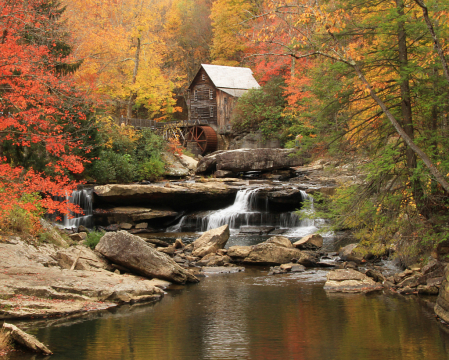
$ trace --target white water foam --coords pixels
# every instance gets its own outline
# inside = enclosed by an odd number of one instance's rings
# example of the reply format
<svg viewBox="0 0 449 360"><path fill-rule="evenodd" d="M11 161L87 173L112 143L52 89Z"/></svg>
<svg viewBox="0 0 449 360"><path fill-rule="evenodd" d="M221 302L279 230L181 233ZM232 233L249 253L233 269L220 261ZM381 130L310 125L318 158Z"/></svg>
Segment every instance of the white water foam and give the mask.
<svg viewBox="0 0 449 360"><path fill-rule="evenodd" d="M196 218L185 216L181 219L179 223L167 229L168 232L181 232L183 227L193 227L200 231L205 231L219 227L228 224L232 232L238 232L241 226L246 226L250 225L255 226L273 226L283 229L288 229L285 235L288 236L300 237L315 232L317 228L313 219L300 219L296 211L281 213L270 213L268 207L268 198L263 202L258 199L258 192L263 188L249 188L237 192L234 204L226 208L219 210L210 212L206 215ZM312 209L302 210L303 211L313 211L313 198L304 191L300 190L302 200L307 200L312 201Z"/></svg>

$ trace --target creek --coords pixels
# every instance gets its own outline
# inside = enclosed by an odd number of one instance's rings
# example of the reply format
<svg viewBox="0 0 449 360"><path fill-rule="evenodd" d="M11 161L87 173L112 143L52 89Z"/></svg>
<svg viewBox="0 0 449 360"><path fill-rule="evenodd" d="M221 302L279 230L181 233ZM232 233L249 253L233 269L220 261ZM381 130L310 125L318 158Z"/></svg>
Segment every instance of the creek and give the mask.
<svg viewBox="0 0 449 360"><path fill-rule="evenodd" d="M87 320L68 321L58 325L38 328L31 331L55 353L50 359L93 359L100 360L123 359L300 359L376 359L427 359L447 359L449 351L449 337L446 330L435 321L431 310L412 297L386 295L381 292L367 294L328 294L322 289L326 274L325 270L314 270L299 274L267 276L267 269L247 268L244 273L212 275L203 279L198 285L173 286L159 303L144 305L122 306L114 310L98 314ZM33 355L16 354L10 359L36 359Z"/></svg>
<svg viewBox="0 0 449 360"><path fill-rule="evenodd" d="M67 359L94 359L98 360L125 359L215 359L311 359L396 359L449 359L449 331L435 320L429 299L412 296L406 297L380 291L367 294L343 294L327 293L323 288L328 270L320 268L299 273L269 276L267 267L246 267L245 272L230 274L212 274L202 278L200 283L185 286L171 285L162 301L152 304L124 305L108 311L88 315L80 318L32 324L27 330L53 350L52 360ZM266 240L268 236L238 233L241 226L262 225L269 224L288 231L284 234L293 240L316 230L316 224L311 220L299 220L290 213L271 215L269 209L258 203L256 195L248 191L237 196L235 203L228 208L207 213L195 218L194 223L186 224L193 219L183 219L168 232L148 235L172 242L180 235L187 244L197 238L200 231L221 225L222 220L231 225L231 235L227 247L234 245L252 245ZM22 353L11 353L9 359L35 359L39 357ZM324 239L328 251L336 248L331 235ZM180 232L194 228L196 232Z"/></svg>

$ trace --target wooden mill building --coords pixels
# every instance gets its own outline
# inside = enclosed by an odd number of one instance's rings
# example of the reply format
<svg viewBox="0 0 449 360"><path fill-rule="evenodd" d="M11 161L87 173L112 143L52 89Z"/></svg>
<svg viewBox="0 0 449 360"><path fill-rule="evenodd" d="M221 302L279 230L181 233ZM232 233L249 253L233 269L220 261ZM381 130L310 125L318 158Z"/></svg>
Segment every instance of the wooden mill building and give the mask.
<svg viewBox="0 0 449 360"><path fill-rule="evenodd" d="M203 153L213 151L221 147L219 136L227 133L232 128L230 123L232 112L240 95L241 96L250 89L260 87L254 77L251 69L247 68L202 64L198 72L189 87L189 98L188 102L189 110L189 123L195 123L199 125L195 128L192 128L188 137L191 142L196 142ZM203 144L200 144L202 138Z"/></svg>

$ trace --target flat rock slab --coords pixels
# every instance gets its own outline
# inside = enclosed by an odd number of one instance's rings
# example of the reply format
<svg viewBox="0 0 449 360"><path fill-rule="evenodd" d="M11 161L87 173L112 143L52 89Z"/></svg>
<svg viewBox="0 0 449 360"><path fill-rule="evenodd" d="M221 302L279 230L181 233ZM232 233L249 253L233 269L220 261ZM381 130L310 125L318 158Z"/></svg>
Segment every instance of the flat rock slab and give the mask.
<svg viewBox="0 0 449 360"><path fill-rule="evenodd" d="M228 202L233 200L238 188L229 186L223 182L215 181L213 182L205 182L174 184L170 184L166 186L154 184L146 185L134 184L126 185L114 184L98 186L94 187L94 192L96 199L99 203L117 204L117 205L125 203L131 206L141 205L144 206L167 206L176 211L203 205L210 207L211 202L217 205L215 208L220 208L223 202Z"/></svg>
<svg viewBox="0 0 449 360"><path fill-rule="evenodd" d="M54 259L58 259L62 265L66 262L67 267L72 266L72 260L79 254L78 247L61 250L50 246L33 247L19 241L19 244L0 244L0 252L1 256L0 269L0 319L31 318L40 318L65 315L106 309L117 306L118 303L153 301L161 299L163 294L159 284L139 276L129 275L119 275L88 264L94 264L98 267L97 258L90 249L84 248L85 252L80 253L87 259L77 259L80 264L84 263L90 270L76 270L62 269ZM66 254L58 258L57 255ZM52 263L47 259L51 257Z"/></svg>
<svg viewBox="0 0 449 360"><path fill-rule="evenodd" d="M202 267L202 271L206 274L221 274L234 273L246 271L244 267L238 267L234 266L230 267L226 267L222 266L224 267Z"/></svg>
<svg viewBox="0 0 449 360"><path fill-rule="evenodd" d="M255 234L267 234L274 230L276 228L272 226L241 226L240 229L240 233Z"/></svg>
<svg viewBox="0 0 449 360"><path fill-rule="evenodd" d="M12 324L4 323L3 325L3 329L8 332L10 337L16 342L30 350L44 355L51 355L53 354L44 344L40 342L32 335L28 334Z"/></svg>
<svg viewBox="0 0 449 360"><path fill-rule="evenodd" d="M329 272L327 276L327 280L324 286L324 290L331 292L344 292L348 293L367 292L378 290L381 290L383 287L364 274L354 270L350 269L337 269Z"/></svg>
<svg viewBox="0 0 449 360"><path fill-rule="evenodd" d="M144 276L152 278L157 278L177 283L183 284L187 282L198 282L198 279L187 270L178 265L175 261L163 253L150 246L142 239L125 231L121 231L114 233L106 233L100 240L96 247L97 251L114 263L121 265Z"/></svg>

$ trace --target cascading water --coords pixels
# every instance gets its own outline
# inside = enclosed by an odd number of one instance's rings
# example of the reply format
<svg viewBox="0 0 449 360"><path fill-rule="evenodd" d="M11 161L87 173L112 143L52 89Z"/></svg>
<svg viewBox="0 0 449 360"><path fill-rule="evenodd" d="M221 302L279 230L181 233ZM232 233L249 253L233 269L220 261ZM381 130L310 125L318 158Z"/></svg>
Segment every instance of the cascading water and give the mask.
<svg viewBox="0 0 449 360"><path fill-rule="evenodd" d="M244 226L273 226L279 228L288 229L293 232L298 231L300 236L303 232L312 232L316 230L313 219L307 219L301 220L295 211L280 213L270 212L268 207L269 203L268 198L264 201L259 198L258 194L261 188L251 188L238 191L234 204L226 208L197 216L184 216L178 224L166 229L170 232L178 232L186 229L198 231L204 231L212 229L228 224L231 230L237 230ZM302 200L314 200L304 191L300 191Z"/></svg>
<svg viewBox="0 0 449 360"><path fill-rule="evenodd" d="M71 203L79 206L83 210L83 214L77 214L73 213L69 216L65 215L64 217L62 226L65 228L76 228L82 225L88 228L93 228L93 214L92 193L92 189L83 189L81 190L77 190L72 192L71 196L66 196L66 199Z"/></svg>

